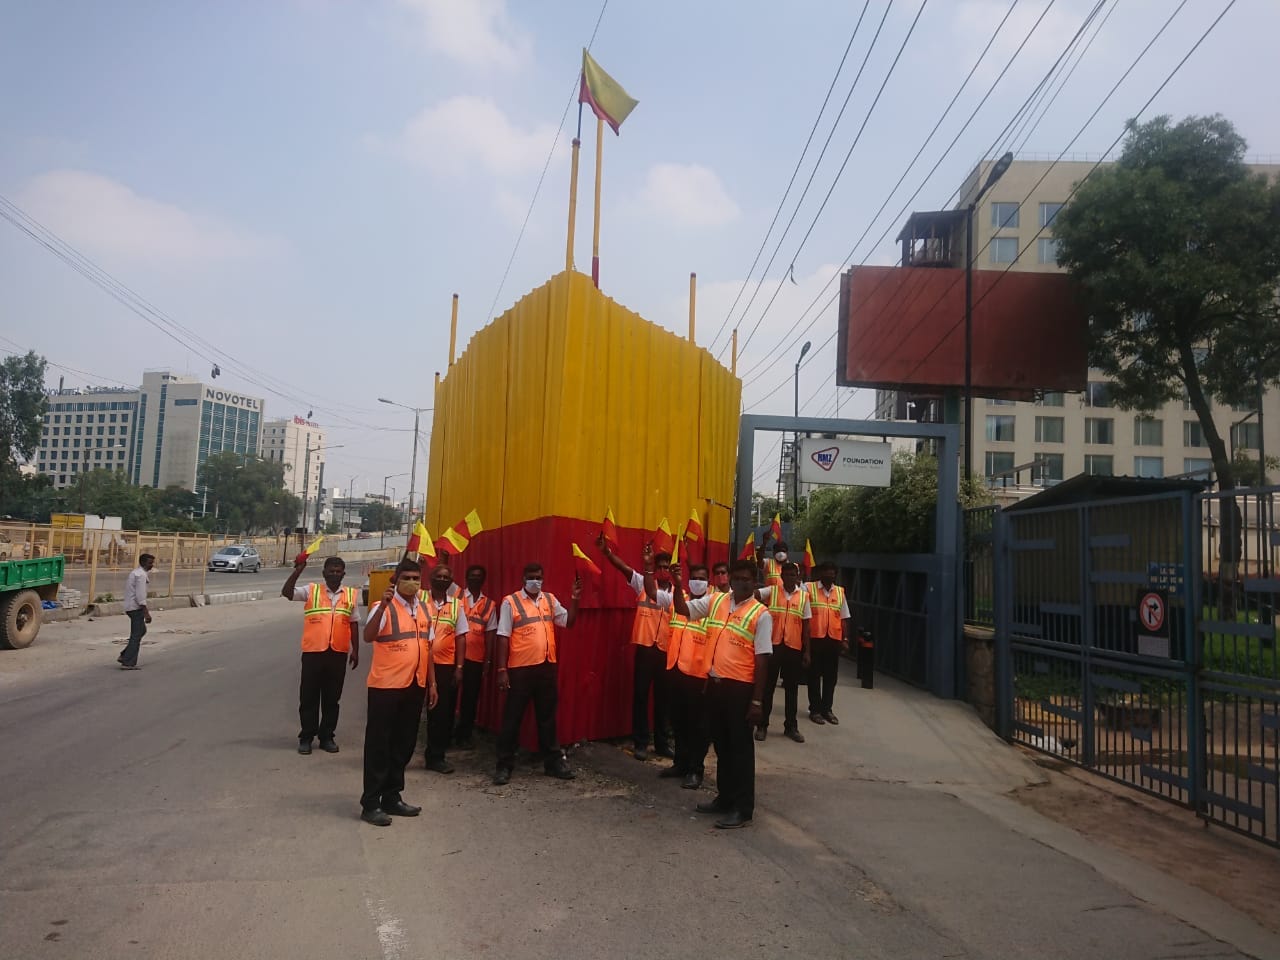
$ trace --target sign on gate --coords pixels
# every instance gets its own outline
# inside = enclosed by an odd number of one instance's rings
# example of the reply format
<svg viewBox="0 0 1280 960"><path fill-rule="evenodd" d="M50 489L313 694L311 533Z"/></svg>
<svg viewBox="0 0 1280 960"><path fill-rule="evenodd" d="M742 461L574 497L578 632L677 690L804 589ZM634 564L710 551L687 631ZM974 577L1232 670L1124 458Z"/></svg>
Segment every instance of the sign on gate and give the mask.
<svg viewBox="0 0 1280 960"><path fill-rule="evenodd" d="M889 487L891 482L892 445L888 443L843 439L804 438L800 442L799 465L800 481L806 483L877 487Z"/></svg>
<svg viewBox="0 0 1280 960"><path fill-rule="evenodd" d="M1168 611L1168 595L1166 591L1146 589L1138 591L1137 613L1138 633L1138 651L1141 655L1167 658L1171 655L1170 642L1170 629Z"/></svg>
<svg viewBox="0 0 1280 960"><path fill-rule="evenodd" d="M1182 595L1185 587L1185 568L1183 563L1153 562L1148 562L1148 578L1151 587L1166 590L1169 596L1178 597Z"/></svg>

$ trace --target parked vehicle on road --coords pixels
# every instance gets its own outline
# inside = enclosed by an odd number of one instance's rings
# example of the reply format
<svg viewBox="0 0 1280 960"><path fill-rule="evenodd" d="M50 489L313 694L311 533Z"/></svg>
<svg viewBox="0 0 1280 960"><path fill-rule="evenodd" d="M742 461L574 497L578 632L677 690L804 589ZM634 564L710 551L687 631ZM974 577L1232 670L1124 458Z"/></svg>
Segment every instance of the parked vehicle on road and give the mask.
<svg viewBox="0 0 1280 960"><path fill-rule="evenodd" d="M262 568L262 558L254 546L233 545L220 548L210 559L208 566L209 572L256 572Z"/></svg>
<svg viewBox="0 0 1280 960"><path fill-rule="evenodd" d="M381 583L382 589L385 590L386 582L381 582L389 579L385 572L395 570L399 562L393 561L383 563L374 569L377 572L383 572L381 576L377 578ZM365 607L369 607L370 577L366 576L361 589L361 602Z"/></svg>
<svg viewBox="0 0 1280 960"><path fill-rule="evenodd" d="M19 649L29 646L36 638L43 620L43 601L54 601L64 574L64 556L57 555L50 557L0 561L0 649Z"/></svg>

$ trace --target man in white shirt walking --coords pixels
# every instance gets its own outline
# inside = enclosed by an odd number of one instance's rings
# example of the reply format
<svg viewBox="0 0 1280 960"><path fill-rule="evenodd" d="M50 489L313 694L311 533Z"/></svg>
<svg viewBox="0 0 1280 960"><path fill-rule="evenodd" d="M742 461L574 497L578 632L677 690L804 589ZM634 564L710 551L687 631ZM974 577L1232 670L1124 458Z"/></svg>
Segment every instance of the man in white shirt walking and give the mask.
<svg viewBox="0 0 1280 960"><path fill-rule="evenodd" d="M127 645L118 658L121 669L128 670L136 670L141 641L147 630L147 625L153 621L147 605L147 587L149 580L149 571L153 568L155 559L152 554L144 553L139 556L139 566L129 574L126 582L124 600L124 609L130 621L130 635Z"/></svg>

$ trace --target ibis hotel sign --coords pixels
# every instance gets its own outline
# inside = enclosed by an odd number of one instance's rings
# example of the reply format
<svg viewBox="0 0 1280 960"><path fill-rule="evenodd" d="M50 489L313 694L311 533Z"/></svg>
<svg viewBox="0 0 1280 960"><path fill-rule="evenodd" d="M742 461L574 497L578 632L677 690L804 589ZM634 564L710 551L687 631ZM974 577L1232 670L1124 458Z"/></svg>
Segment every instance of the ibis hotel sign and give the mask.
<svg viewBox="0 0 1280 960"><path fill-rule="evenodd" d="M205 393L205 400L212 402L219 403L252 411L260 412L260 403L258 399L235 394L207 387Z"/></svg>
<svg viewBox="0 0 1280 960"><path fill-rule="evenodd" d="M878 487L890 487L892 452L891 443L844 439L803 438L800 442L799 462L801 483Z"/></svg>

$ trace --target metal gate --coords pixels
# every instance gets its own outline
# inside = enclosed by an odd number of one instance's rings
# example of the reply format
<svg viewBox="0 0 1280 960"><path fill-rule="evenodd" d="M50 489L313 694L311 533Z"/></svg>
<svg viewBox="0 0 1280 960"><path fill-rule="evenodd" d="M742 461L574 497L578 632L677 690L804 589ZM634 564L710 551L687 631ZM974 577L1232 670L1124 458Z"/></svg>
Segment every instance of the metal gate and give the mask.
<svg viewBox="0 0 1280 960"><path fill-rule="evenodd" d="M1275 537L1269 527L1268 497L1203 495L1181 492L1000 512L994 525L1000 731L1007 737L1143 791L1195 808L1202 817L1278 845L1280 694L1272 604L1280 590L1274 577ZM1241 530L1242 548L1223 549L1221 511L1226 509L1230 531Z"/></svg>

